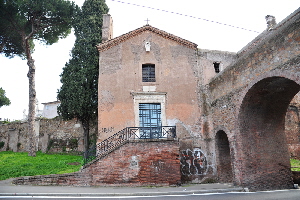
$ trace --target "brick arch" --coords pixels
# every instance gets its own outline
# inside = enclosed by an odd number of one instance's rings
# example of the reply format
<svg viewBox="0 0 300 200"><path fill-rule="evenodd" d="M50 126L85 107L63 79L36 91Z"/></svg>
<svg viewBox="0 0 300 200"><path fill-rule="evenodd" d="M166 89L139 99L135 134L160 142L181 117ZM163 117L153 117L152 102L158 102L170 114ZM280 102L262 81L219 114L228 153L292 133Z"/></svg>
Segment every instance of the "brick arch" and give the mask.
<svg viewBox="0 0 300 200"><path fill-rule="evenodd" d="M233 155L232 157L231 152L230 143L227 135L224 130L220 130L216 132L215 139L216 151L217 171L218 181L220 182L224 182L229 183L233 182L233 172L232 161Z"/></svg>
<svg viewBox="0 0 300 200"><path fill-rule="evenodd" d="M254 190L257 189L273 189L292 188L293 183L291 177L289 155L284 131L285 127L284 121L287 108L291 100L300 91L300 84L299 77L288 72L272 71L260 77L258 81L248 86L244 91L245 95L242 94L242 100L238 110L237 131L237 140L240 141L239 148L239 153L236 159L241 161L237 168L240 173L234 178L243 185L249 187Z"/></svg>
<svg viewBox="0 0 300 200"><path fill-rule="evenodd" d="M251 88L256 84L262 80L267 78L274 77L281 77L289 79L300 85L300 78L299 74L297 74L291 71L284 70L280 70L276 69L277 70L268 71L261 75L256 77L256 78L246 85L246 87L240 92L238 101L236 104L237 109L236 110L236 116L238 116L240 111L240 108L246 95ZM300 65L298 66L292 66L295 68L299 68L300 66Z"/></svg>

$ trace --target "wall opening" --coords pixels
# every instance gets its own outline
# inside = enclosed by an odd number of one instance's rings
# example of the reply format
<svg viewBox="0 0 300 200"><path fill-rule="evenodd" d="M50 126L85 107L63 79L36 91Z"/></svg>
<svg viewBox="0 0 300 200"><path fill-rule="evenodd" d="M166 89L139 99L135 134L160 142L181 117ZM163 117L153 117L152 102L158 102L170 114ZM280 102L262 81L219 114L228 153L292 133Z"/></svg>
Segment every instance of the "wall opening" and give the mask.
<svg viewBox="0 0 300 200"><path fill-rule="evenodd" d="M285 121L285 132L286 134L289 151L291 158L298 159L300 159L300 93L298 93L293 99L290 104L287 110Z"/></svg>
<svg viewBox="0 0 300 200"><path fill-rule="evenodd" d="M156 81L155 72L155 65L153 64L143 64L142 67L142 82L154 82Z"/></svg>
<svg viewBox="0 0 300 200"><path fill-rule="evenodd" d="M221 130L217 132L216 137L216 143L217 163L217 168L218 178L219 182L228 183L229 183L233 182L232 163L231 159L229 142L228 138L225 132Z"/></svg>
<svg viewBox="0 0 300 200"><path fill-rule="evenodd" d="M214 67L215 73L219 73L220 71L220 62L215 62L213 63Z"/></svg>
<svg viewBox="0 0 300 200"><path fill-rule="evenodd" d="M236 159L241 161L236 167L240 174L236 177L242 185L254 190L271 189L281 189L292 188L293 184L291 176L290 159L285 132L285 117L287 109L292 99L299 91L300 87L297 83L289 79L281 77L269 77L258 82L248 91L243 100L240 110L238 122L239 124L238 145L239 151L237 152Z"/></svg>

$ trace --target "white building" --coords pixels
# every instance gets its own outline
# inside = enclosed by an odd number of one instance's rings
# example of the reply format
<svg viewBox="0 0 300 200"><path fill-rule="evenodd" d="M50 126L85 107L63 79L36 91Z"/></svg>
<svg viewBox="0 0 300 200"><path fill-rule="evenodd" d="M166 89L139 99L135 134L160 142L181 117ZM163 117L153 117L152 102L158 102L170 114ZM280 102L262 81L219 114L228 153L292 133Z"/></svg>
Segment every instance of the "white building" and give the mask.
<svg viewBox="0 0 300 200"><path fill-rule="evenodd" d="M57 109L57 108L60 104L60 101L53 101L55 102L42 103L44 106L44 108L42 113L42 117L48 118L50 119L55 117L58 116Z"/></svg>

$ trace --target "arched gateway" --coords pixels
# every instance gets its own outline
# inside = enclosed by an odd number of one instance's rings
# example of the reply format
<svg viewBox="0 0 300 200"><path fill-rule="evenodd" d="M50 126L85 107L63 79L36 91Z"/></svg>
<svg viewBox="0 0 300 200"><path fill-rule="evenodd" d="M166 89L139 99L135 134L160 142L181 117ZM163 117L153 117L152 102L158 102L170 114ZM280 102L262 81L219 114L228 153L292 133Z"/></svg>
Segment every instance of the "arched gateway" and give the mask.
<svg viewBox="0 0 300 200"><path fill-rule="evenodd" d="M293 185L290 167L290 158L285 133L285 119L286 111L292 98L299 92L300 86L295 82L287 78L274 76L266 78L258 82L249 89L244 98L241 105L238 117L238 124L239 132L236 137L240 142L239 150L236 159L243 161L237 166L242 184L242 185L249 186L254 189L265 188L291 188Z"/></svg>

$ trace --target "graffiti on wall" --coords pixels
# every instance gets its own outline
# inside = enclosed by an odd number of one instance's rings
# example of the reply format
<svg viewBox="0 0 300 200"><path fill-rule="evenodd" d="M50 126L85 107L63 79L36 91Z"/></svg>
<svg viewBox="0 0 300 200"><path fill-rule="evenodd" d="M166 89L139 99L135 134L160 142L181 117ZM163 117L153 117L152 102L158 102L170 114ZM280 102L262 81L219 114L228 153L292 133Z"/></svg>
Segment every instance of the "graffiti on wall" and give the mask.
<svg viewBox="0 0 300 200"><path fill-rule="evenodd" d="M195 148L194 150L187 149L180 152L180 156L181 170L182 175L205 175L207 170L207 162L206 157L203 152L199 148Z"/></svg>
<svg viewBox="0 0 300 200"><path fill-rule="evenodd" d="M109 133L114 132L114 127L109 127L107 128L101 128L101 132L105 133Z"/></svg>

